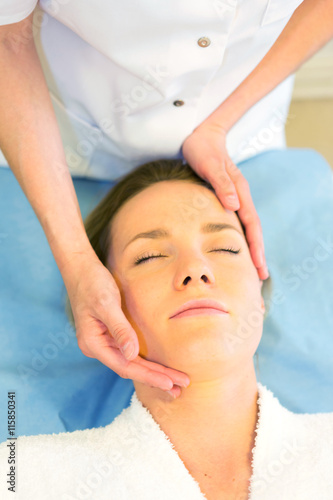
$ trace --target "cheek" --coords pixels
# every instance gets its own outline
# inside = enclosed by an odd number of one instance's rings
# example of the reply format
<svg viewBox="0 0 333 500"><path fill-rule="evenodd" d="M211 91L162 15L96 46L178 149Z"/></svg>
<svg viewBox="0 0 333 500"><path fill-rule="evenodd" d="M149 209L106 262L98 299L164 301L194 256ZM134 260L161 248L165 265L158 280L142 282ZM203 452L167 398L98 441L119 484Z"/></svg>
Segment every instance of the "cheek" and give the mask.
<svg viewBox="0 0 333 500"><path fill-rule="evenodd" d="M237 308L243 317L249 315L254 310L261 310L261 295L258 277L248 273L240 276L235 281L235 294L234 296L238 304Z"/></svg>
<svg viewBox="0 0 333 500"><path fill-rule="evenodd" d="M156 320L161 314L161 308L163 311L163 300L156 288L156 281L154 287L154 281L147 279L133 280L130 282L122 284L122 308L127 317L137 325L141 331L145 332L147 329L150 330L151 325L156 324Z"/></svg>
<svg viewBox="0 0 333 500"><path fill-rule="evenodd" d="M251 350L253 355L260 341L263 325L263 312L261 306L261 298L260 287L254 282L248 281L247 283L243 282L239 289L239 302L235 306L235 327L234 334L236 337L240 348Z"/></svg>
<svg viewBox="0 0 333 500"><path fill-rule="evenodd" d="M245 261L244 265L238 266L232 270L230 269L230 273L226 272L221 275L221 285L218 287L223 291L222 295L225 299L236 321L240 321L245 324L254 329L260 326L260 321L262 321L261 296L260 286L256 268Z"/></svg>
<svg viewBox="0 0 333 500"><path fill-rule="evenodd" d="M139 355L148 360L158 362L162 362L161 353L167 334L166 326L163 320L166 313L165 304L165 300L156 289L156 280L152 283L145 280L136 280L122 287L122 308L126 316L136 333L139 341Z"/></svg>
<svg viewBox="0 0 333 500"><path fill-rule="evenodd" d="M259 281L254 266L249 265L249 259L242 257L244 258L239 259L236 257L235 259L231 259L216 266L214 270L213 270L216 277L216 284L218 289L222 291L222 296L227 300L231 300L235 304L241 305L246 303L253 294L254 284Z"/></svg>

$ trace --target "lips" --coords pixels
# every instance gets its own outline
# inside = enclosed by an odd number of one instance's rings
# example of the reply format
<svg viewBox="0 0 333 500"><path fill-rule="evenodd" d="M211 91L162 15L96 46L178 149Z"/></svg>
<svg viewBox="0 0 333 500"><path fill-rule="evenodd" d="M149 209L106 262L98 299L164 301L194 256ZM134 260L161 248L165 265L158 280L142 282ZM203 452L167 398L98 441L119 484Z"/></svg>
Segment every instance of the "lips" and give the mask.
<svg viewBox="0 0 333 500"><path fill-rule="evenodd" d="M185 303L170 317L170 319L180 314L185 311L188 311L194 309L198 310L199 309L214 309L218 311L221 311L225 313L228 313L226 306L222 303L215 300L209 299L199 299L195 300L192 300Z"/></svg>

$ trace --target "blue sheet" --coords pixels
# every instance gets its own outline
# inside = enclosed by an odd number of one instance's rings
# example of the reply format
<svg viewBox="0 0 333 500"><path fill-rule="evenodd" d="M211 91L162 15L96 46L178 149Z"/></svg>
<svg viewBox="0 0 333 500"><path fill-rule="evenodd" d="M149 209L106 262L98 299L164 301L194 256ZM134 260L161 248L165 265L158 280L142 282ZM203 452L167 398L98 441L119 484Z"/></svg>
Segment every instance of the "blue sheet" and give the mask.
<svg viewBox="0 0 333 500"><path fill-rule="evenodd" d="M265 152L238 164L250 185L252 196L262 222L268 266L270 271L272 290L269 313L265 321L263 337L258 350L259 364L258 378L276 394L283 405L295 412L333 411L333 198L332 171L322 156L311 149L290 149ZM89 428L108 424L129 404L134 388L132 381L121 378L98 361L84 356L78 347L74 331L70 326L64 311L65 288L47 241L38 220L10 169L0 168L0 372L0 442L7 438L7 391L16 391L17 405L17 435L28 435ZM75 178L74 183L83 217L91 210L111 187L113 183Z"/></svg>

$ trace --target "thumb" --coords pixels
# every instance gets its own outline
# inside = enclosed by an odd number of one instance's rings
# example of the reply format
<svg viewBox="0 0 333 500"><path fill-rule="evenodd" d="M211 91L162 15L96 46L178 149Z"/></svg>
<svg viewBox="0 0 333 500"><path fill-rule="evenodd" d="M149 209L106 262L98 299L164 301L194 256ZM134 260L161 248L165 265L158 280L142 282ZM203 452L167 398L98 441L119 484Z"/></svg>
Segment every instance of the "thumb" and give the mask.
<svg viewBox="0 0 333 500"><path fill-rule="evenodd" d="M211 171L209 182L213 187L218 198L224 207L233 211L239 208L239 201L236 189L234 184L232 180L225 169L223 167L218 170Z"/></svg>
<svg viewBox="0 0 333 500"><path fill-rule="evenodd" d="M111 314L110 317L107 317L104 322L108 329L110 334L113 338L123 354L128 360L132 360L138 356L139 350L139 345L137 335L124 314L120 306L116 305Z"/></svg>

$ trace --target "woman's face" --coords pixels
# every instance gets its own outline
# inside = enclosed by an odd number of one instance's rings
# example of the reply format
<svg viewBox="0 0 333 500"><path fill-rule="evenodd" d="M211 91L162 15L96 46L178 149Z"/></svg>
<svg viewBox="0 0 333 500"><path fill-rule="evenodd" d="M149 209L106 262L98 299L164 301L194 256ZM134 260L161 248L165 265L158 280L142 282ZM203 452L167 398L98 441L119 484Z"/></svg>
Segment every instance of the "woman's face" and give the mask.
<svg viewBox="0 0 333 500"><path fill-rule="evenodd" d="M236 214L223 208L215 194L205 187L186 181L163 181L150 186L127 202L114 217L111 230L112 243L108 261L108 267L120 289L123 311L137 333L140 347L139 354L145 358L182 371L190 375L204 376L227 370L243 361L249 361L255 352L261 338L264 308L261 293L261 282L251 258L245 237ZM185 302L202 298L212 299L224 305L228 313L214 314L206 313L171 318ZM208 223L233 226L218 230L202 231L202 227ZM138 234L154 231L149 237L135 238ZM169 234L163 236L162 230Z"/></svg>

